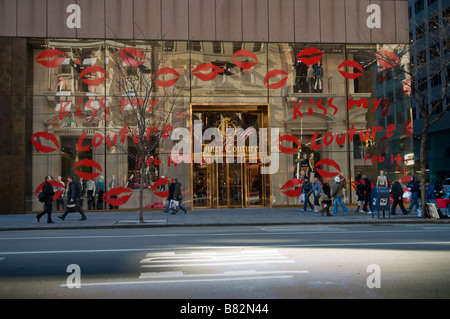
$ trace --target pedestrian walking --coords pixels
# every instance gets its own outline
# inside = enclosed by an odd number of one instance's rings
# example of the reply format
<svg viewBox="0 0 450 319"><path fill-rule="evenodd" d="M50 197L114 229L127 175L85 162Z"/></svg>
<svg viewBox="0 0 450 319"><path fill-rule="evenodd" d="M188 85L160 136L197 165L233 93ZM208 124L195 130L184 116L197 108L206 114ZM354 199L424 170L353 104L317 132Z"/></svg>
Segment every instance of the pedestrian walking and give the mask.
<svg viewBox="0 0 450 319"><path fill-rule="evenodd" d="M81 205L81 200L82 196L80 184L77 182L73 181L73 176L69 176L68 179L68 183L67 202L66 209L64 214L60 216L58 216L60 219L65 220L65 218L69 213L70 211L68 205L70 204L74 204L77 206L77 210L81 215L81 219L79 220L85 220L87 219L84 213L83 209Z"/></svg>
<svg viewBox="0 0 450 319"><path fill-rule="evenodd" d="M363 211L368 213L371 214L373 210L371 194L372 190L372 185L370 180L366 175L362 175L362 181L364 181L365 192L365 196L364 201ZM369 210L368 208L367 206L369 206Z"/></svg>
<svg viewBox="0 0 450 319"><path fill-rule="evenodd" d="M348 208L344 205L342 201L343 193L343 186L339 177L340 176L336 176L335 179L335 183L333 189L332 197L334 198L333 213L336 214L338 213L338 207L339 205L343 209L344 213L348 212Z"/></svg>
<svg viewBox="0 0 450 319"><path fill-rule="evenodd" d="M397 205L399 206L401 210L405 215L409 213L405 208L403 204L403 190L401 184L400 185L401 178L399 178L395 180L395 181L392 185L391 189L391 193L393 198L393 202L391 211L391 215L396 215L396 211Z"/></svg>
<svg viewBox="0 0 450 319"><path fill-rule="evenodd" d="M169 193L167 199L167 206L165 210L164 211L165 213L169 213L170 209L171 201L173 198L173 196L175 188L175 184L173 183L172 182L170 178L168 180L169 187L168 188Z"/></svg>
<svg viewBox="0 0 450 319"><path fill-rule="evenodd" d="M319 199L321 195L322 191L322 187L320 182L318 178L314 176L313 180L313 184L314 200L314 208L315 212L320 212L320 204Z"/></svg>
<svg viewBox="0 0 450 319"><path fill-rule="evenodd" d="M332 216L332 215L329 210L331 203L332 199L331 201L330 186L327 184L329 183L324 183L322 187L322 190L321 194L320 199L322 206L321 212L322 216L323 216L326 211L327 216Z"/></svg>
<svg viewBox="0 0 450 319"><path fill-rule="evenodd" d="M42 188L42 192L43 192L45 198L44 203L44 209L41 213L36 215L36 218L39 223L40 219L43 215L47 214L47 223L54 223L51 216L52 212L52 207L53 197L55 194L53 187L50 182L54 179L49 175L45 177L45 182Z"/></svg>
<svg viewBox="0 0 450 319"><path fill-rule="evenodd" d="M355 212L358 213L360 213L364 212L363 209L363 205L365 201L365 185L362 184L360 178L357 178L356 181L356 190L357 200L358 206Z"/></svg>
<svg viewBox="0 0 450 319"><path fill-rule="evenodd" d="M313 186L311 182L309 180L308 176L305 176L304 181L302 185L302 195L303 193L305 198L304 203L303 213L304 212L305 212L307 208L308 204L311 208L311 210L314 210L314 208L309 198L313 191Z"/></svg>
<svg viewBox="0 0 450 319"><path fill-rule="evenodd" d="M414 175L411 175L410 177L410 181L408 184L408 188L410 189L411 195L412 196L410 205L408 209L410 212L414 207L414 206L418 209L420 209L419 197L420 193L420 188L419 184L416 179Z"/></svg>
<svg viewBox="0 0 450 319"><path fill-rule="evenodd" d="M174 188L173 199L179 202L178 207L182 210L183 210L185 214L187 213L187 209L181 204L183 199L182 193L181 190L181 184L178 180L178 178L176 178L174 179L175 183L175 187ZM178 212L178 208L175 212L176 213Z"/></svg>

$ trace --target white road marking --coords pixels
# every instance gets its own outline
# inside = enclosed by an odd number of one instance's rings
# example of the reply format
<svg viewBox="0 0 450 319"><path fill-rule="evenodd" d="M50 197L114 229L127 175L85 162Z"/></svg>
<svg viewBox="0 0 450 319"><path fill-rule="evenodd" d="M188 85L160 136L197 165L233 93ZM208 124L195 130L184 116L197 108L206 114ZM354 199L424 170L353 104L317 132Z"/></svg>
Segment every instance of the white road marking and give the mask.
<svg viewBox="0 0 450 319"><path fill-rule="evenodd" d="M265 245L264 248L270 247L285 248L283 247L298 248L304 248L327 247L331 248L336 247L349 247L372 246L392 246L399 245L403 246L418 245L450 245L450 241L435 241L425 242L394 242L376 243L372 242L354 243L350 242L346 243L338 243L334 244L330 243L320 244L277 244ZM132 248L126 249L107 249L85 250L68 250L46 251L18 251L0 252L0 255L16 255L39 254L54 254L99 253L128 252L151 251L162 251L168 248L149 248L142 248L136 249ZM248 246L210 246L206 247L193 247L171 248L177 250L191 250L214 249L247 248ZM257 248L259 246L252 246L253 248Z"/></svg>
<svg viewBox="0 0 450 319"><path fill-rule="evenodd" d="M192 279L171 280L145 281L139 281L117 282L111 282L89 283L81 283L80 285L81 287L90 286L97 286L120 285L129 285L152 284L157 284L180 283L186 283L209 282L213 282L232 281L255 280L281 279L288 279L294 277L289 275L284 276L274 276L270 277L266 276L259 277L259 276L254 277L232 278L213 278L192 280ZM59 287L67 287L67 284L63 284Z"/></svg>

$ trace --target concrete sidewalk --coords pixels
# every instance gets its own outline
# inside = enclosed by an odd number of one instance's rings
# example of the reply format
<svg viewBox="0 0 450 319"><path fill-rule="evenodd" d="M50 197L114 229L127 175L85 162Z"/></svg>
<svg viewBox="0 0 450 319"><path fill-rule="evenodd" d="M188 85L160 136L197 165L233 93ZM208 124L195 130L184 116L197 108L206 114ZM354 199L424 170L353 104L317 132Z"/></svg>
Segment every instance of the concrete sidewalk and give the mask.
<svg viewBox="0 0 450 319"><path fill-rule="evenodd" d="M340 209L338 214L331 216L321 216L321 214L310 211L304 212L298 207L292 208L248 208L226 209L205 209L189 210L186 215L181 211L177 214L167 214L162 211L144 211L144 224L139 224L139 211L125 211L86 212L87 220L80 221L80 213L70 213L63 222L57 216L62 215L62 212L53 212L52 217L54 224L47 224L47 216L42 217L39 224L36 219L36 214L0 215L0 231L12 230L63 229L89 229L112 228L167 227L204 226L249 225L301 225L324 224L358 224L421 223L450 223L450 218L434 219L423 219L418 217L416 210L405 216L399 209L396 215L389 216L387 211L384 219L381 211L379 219L377 211L373 214L355 213L355 208L349 207L349 211L345 214Z"/></svg>

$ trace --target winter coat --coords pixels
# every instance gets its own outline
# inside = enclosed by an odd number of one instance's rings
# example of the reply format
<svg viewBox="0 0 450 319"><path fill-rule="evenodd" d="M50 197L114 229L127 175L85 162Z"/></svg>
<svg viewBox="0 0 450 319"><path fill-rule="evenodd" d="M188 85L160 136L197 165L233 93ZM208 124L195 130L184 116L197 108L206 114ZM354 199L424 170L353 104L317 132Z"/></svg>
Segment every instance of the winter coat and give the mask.
<svg viewBox="0 0 450 319"><path fill-rule="evenodd" d="M179 201L181 197L182 193L181 192L181 184L182 183L176 182L174 186L174 190L173 197L174 200L178 200Z"/></svg>
<svg viewBox="0 0 450 319"><path fill-rule="evenodd" d="M310 181L306 181L305 183L304 181L302 188L302 192L307 196L309 196L311 193L313 189L312 183Z"/></svg>
<svg viewBox="0 0 450 319"><path fill-rule="evenodd" d="M420 188L418 183L414 176L412 176L412 180L408 183L408 188L410 188L411 192L412 193L416 193L420 192Z"/></svg>
<svg viewBox="0 0 450 319"><path fill-rule="evenodd" d="M82 196L80 184L77 182L73 181L69 183L69 185L67 195L68 201L72 200L70 199L76 200L80 199Z"/></svg>
<svg viewBox="0 0 450 319"><path fill-rule="evenodd" d="M365 199L365 185L359 182L356 187L356 194L358 197L358 201L364 201Z"/></svg>
<svg viewBox="0 0 450 319"><path fill-rule="evenodd" d="M322 189L320 182L316 181L317 182L313 183L313 187L314 195L317 197L319 197L321 193Z"/></svg>
<svg viewBox="0 0 450 319"><path fill-rule="evenodd" d="M391 191L393 198L403 197L403 190L401 184L397 181L396 181L392 184Z"/></svg>
<svg viewBox="0 0 450 319"><path fill-rule="evenodd" d="M53 201L53 197L55 194L53 187L50 182L46 181L43 187L42 186L42 191L45 196L45 203L51 202Z"/></svg>
<svg viewBox="0 0 450 319"><path fill-rule="evenodd" d="M175 184L173 183L172 182L169 186L168 191L169 189L169 194L167 200L171 200L175 197L173 197L175 189Z"/></svg>
<svg viewBox="0 0 450 319"><path fill-rule="evenodd" d="M342 191L343 187L341 182L336 182L334 185L333 190L332 197L337 198L341 198L343 197L343 193Z"/></svg>

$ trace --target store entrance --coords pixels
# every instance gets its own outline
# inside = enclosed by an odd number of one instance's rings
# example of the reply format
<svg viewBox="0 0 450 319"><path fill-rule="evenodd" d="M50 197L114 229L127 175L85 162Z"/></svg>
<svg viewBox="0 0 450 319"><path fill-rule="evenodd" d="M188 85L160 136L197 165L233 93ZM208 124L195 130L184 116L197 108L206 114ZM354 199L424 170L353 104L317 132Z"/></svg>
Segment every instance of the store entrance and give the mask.
<svg viewBox="0 0 450 319"><path fill-rule="evenodd" d="M245 158L238 160L237 153L237 136L235 140L234 154L224 153L222 161L218 160L214 153L208 152L207 148L211 140L203 141L202 152L202 163L193 163L192 178L193 208L234 208L266 206L270 203L269 198L270 176L260 173L262 165L258 158L251 157L252 151L249 141L245 142ZM192 120L201 120L203 125L203 132L208 128L214 127L225 132L225 128L241 128L245 130L254 128L256 132L267 124L267 105L257 105L241 106L234 108L230 105L222 106L206 107L202 105L194 105L192 109ZM229 160L231 155L233 159Z"/></svg>

